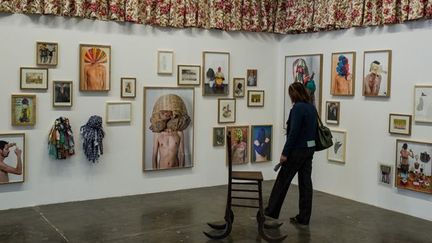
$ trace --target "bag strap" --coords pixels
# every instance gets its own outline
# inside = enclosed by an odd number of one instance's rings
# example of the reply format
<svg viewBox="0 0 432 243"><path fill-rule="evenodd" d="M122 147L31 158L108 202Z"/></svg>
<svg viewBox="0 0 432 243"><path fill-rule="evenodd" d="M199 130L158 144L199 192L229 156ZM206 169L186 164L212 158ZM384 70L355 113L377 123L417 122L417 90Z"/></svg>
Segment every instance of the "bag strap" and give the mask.
<svg viewBox="0 0 432 243"><path fill-rule="evenodd" d="M316 113L317 119L319 126L323 126L323 124L319 115L317 109L315 109Z"/></svg>

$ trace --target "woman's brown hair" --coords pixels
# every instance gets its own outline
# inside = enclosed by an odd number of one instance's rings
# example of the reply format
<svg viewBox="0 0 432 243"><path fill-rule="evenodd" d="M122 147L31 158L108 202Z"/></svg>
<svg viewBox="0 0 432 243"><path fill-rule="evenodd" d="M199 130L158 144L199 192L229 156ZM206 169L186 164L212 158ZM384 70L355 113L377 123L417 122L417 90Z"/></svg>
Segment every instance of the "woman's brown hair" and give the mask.
<svg viewBox="0 0 432 243"><path fill-rule="evenodd" d="M299 82L294 82L289 86L288 91L290 97L292 102L294 103L299 102L303 102L310 103L311 101L310 95L303 84Z"/></svg>

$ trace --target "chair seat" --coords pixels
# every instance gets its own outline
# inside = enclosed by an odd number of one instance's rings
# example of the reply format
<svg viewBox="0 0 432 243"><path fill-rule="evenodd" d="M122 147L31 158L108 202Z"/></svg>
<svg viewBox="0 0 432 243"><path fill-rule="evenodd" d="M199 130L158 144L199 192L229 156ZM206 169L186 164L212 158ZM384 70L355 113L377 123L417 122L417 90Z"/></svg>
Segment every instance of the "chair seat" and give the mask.
<svg viewBox="0 0 432 243"><path fill-rule="evenodd" d="M232 179L241 180L246 180L259 181L263 181L262 171L232 171Z"/></svg>

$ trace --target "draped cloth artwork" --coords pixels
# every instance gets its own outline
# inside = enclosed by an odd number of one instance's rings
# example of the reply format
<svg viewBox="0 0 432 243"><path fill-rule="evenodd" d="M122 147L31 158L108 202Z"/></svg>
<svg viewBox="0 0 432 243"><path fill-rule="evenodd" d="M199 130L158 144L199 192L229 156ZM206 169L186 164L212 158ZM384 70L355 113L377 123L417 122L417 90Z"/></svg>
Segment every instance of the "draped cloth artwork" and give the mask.
<svg viewBox="0 0 432 243"><path fill-rule="evenodd" d="M54 159L60 160L65 159L75 154L74 144L74 139L72 129L68 118L64 117L58 117L55 121L53 126L50 131L48 139L49 155Z"/></svg>
<svg viewBox="0 0 432 243"><path fill-rule="evenodd" d="M92 115L89 119L85 125L81 126L80 131L83 141L83 147L84 153L87 159L95 163L103 153L103 145L102 141L105 135L102 124L102 118L96 115Z"/></svg>
<svg viewBox="0 0 432 243"><path fill-rule="evenodd" d="M347 28L358 26L371 26L400 23L413 20L428 19L432 17L432 0L233 0L227 1L221 0L72 0L0 0L0 12L15 13L52 15L124 22L128 22L158 26L164 26L180 28L193 27L209 29L219 29L229 31L235 31L239 30L256 32L297 33Z"/></svg>

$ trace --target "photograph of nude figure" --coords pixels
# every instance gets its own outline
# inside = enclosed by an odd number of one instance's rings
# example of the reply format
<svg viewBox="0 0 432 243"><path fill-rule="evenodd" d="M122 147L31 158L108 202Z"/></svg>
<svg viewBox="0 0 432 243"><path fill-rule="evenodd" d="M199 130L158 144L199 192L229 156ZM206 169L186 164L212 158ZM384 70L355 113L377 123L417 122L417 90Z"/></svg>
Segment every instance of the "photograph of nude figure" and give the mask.
<svg viewBox="0 0 432 243"><path fill-rule="evenodd" d="M143 140L143 171L150 171L180 168L188 168L193 167L194 125L194 87L144 87L144 95Z"/></svg>
<svg viewBox="0 0 432 243"><path fill-rule="evenodd" d="M392 50L378 50L376 51L364 51L363 77L363 96L374 97L390 97L391 85L391 76Z"/></svg>
<svg viewBox="0 0 432 243"><path fill-rule="evenodd" d="M0 185L5 184L15 183L19 183L24 182L25 166L25 133L5 133L0 135Z"/></svg>
<svg viewBox="0 0 432 243"><path fill-rule="evenodd" d="M111 46L94 45L80 44L80 82L79 89L80 91L97 92L105 92L110 90L110 81L111 59Z"/></svg>
<svg viewBox="0 0 432 243"><path fill-rule="evenodd" d="M331 89L330 93L334 96L354 96L355 90L355 78L356 52L341 52L332 54L331 83Z"/></svg>

